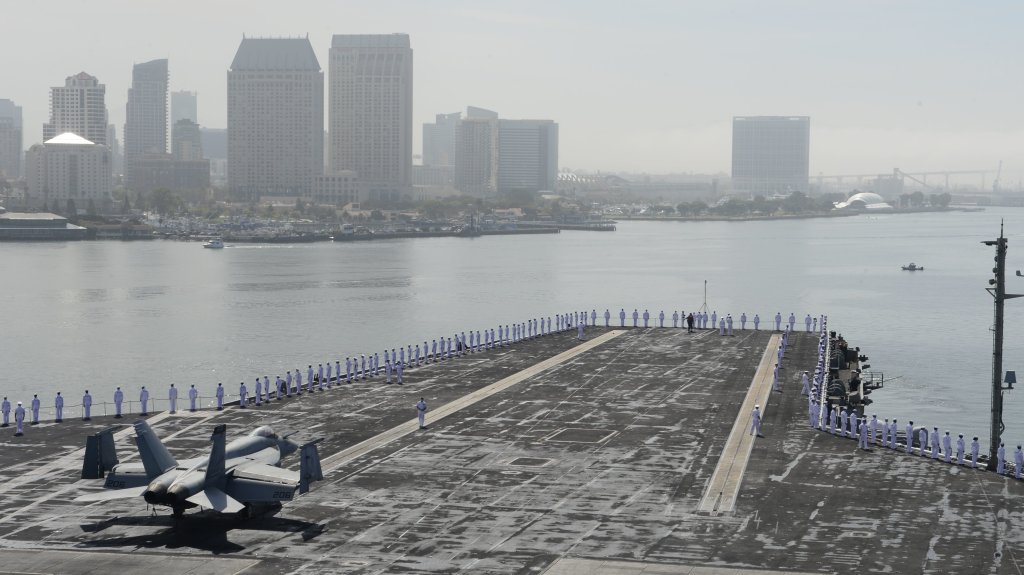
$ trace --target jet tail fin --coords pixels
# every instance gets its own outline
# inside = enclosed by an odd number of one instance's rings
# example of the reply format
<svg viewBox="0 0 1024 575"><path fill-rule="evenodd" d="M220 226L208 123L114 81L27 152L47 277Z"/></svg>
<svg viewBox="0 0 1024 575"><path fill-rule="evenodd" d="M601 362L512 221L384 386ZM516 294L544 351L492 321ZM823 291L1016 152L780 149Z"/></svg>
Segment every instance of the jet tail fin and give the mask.
<svg viewBox="0 0 1024 575"><path fill-rule="evenodd" d="M302 445L300 449L300 478L299 493L302 494L308 492L312 482L322 480L323 476L319 454L316 446L322 439L316 440Z"/></svg>
<svg viewBox="0 0 1024 575"><path fill-rule="evenodd" d="M226 424L220 424L215 427L211 439L213 444L206 471L206 478L208 482L212 479L216 479L223 476L225 472Z"/></svg>
<svg viewBox="0 0 1024 575"><path fill-rule="evenodd" d="M118 428L112 427L87 437L85 452L81 477L85 479L98 479L104 477L105 472L110 471L119 463L113 438L113 432Z"/></svg>
<svg viewBox="0 0 1024 575"><path fill-rule="evenodd" d="M150 479L154 479L168 470L177 466L177 461L173 458L148 424L144 421L138 421L133 424L136 432L136 442L143 465L147 475Z"/></svg>

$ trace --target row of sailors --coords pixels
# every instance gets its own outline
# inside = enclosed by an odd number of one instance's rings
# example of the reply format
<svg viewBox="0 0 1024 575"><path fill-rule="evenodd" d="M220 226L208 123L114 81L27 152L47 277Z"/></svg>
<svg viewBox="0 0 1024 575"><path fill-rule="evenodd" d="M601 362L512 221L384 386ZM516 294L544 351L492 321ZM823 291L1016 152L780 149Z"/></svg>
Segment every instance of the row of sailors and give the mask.
<svg viewBox="0 0 1024 575"><path fill-rule="evenodd" d="M821 327L819 331L818 359L814 379L814 386L812 390L807 370L802 373L802 394L811 396L809 401L813 402L817 387L821 383L824 370L828 339L827 322L827 316L822 315L821 320ZM790 328L783 333L777 353L777 360L774 367L772 390L778 392L782 392L782 385L779 375L780 365L784 358L789 336ZM755 405L751 415L751 425L749 434L761 437L761 423L763 415L759 405ZM815 326L817 326L817 319L815 319Z"/></svg>
<svg viewBox="0 0 1024 575"><path fill-rule="evenodd" d="M732 336L733 322L732 314L727 314L719 318L717 311L712 311L710 315L706 312L692 312L688 315L683 311L672 311L672 328L687 327L692 330L695 326L697 329L718 328L723 336L726 328ZM783 331L783 325L787 325L789 331L793 331L797 320L794 312L789 315L787 323L783 324L783 316L778 311L774 317L775 331ZM641 314L635 308L631 315L632 327L639 327L639 322L642 318L644 328L650 327L651 314L647 309ZM808 314L804 317L805 331L809 333L817 330L817 319ZM618 314L620 327L626 327L627 313L623 307ZM658 315L658 327L665 327L666 314L662 309ZM604 313L604 327L610 327L611 315L610 309L606 309ZM745 312L739 316L740 328L745 330L748 318ZM754 314L752 321L755 330L759 330L761 320L759 314ZM590 325L597 325L597 310L591 310ZM587 318L585 312L581 321L586 322Z"/></svg>
<svg viewBox="0 0 1024 575"><path fill-rule="evenodd" d="M344 382L361 381L377 376L383 371L386 375L386 383L402 385L404 370L422 365L508 345L541 336L577 328L577 338L582 339L586 311L555 315L555 330L552 330L552 317L540 318L487 330L456 333L451 337L432 340L428 351L427 342L404 348L384 350L384 366L380 365L380 354L361 354L359 358L346 357ZM301 395L303 391L303 376L298 368L293 372L286 372L286 377L277 376L273 385L267 376L255 380L253 403L257 405L294 394ZM334 362L333 371L331 362L321 363L315 371L312 365L307 366L305 392L324 391L325 387L342 383L341 364L340 360ZM22 402L18 402L13 415L17 427L16 436L22 436L26 413ZM11 403L5 396L0 404L1 428L10 425ZM140 416L148 415L150 392L142 385L139 396ZM65 399L58 390L54 402L55 422L62 423ZM118 386L113 395L116 418L121 418L125 393ZM178 390L172 382L168 390L169 412L177 413ZM91 420L92 395L86 390L82 400L83 420ZM249 392L245 382L240 382L237 402L242 409L249 403ZM37 394L30 403L32 425L38 424L41 404ZM225 388L219 382L215 390L216 408L221 411L225 404ZM194 384L188 389L189 411L196 411L199 393Z"/></svg>

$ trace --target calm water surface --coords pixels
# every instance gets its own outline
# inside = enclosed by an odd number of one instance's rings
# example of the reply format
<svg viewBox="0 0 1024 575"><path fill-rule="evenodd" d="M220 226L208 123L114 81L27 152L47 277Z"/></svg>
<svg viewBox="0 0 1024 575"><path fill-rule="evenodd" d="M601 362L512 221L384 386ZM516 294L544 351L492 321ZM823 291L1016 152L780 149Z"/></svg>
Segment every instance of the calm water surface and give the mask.
<svg viewBox="0 0 1024 575"><path fill-rule="evenodd" d="M992 299L984 290L992 270L994 250L979 243L997 236L1001 217L1006 219L1010 270L1024 268L1024 210L992 209L987 212L874 216L763 222L623 222L616 233L570 232L554 235L398 240L360 243L233 247L206 251L198 243L155 242L0 243L0 305L2 309L0 393L25 402L36 392L47 406L58 389L75 405L88 387L99 402L120 385L132 399L143 384L163 398L169 382L185 388L192 383L208 394L219 380L236 392L237 382L321 362L506 323L578 309L617 309L695 310L703 303L704 281L708 281L708 307L722 314L759 313L766 323L779 310L784 316L827 313L831 324L870 357L871 368L897 380L876 394L870 412L988 438ZM1007 302L1005 369L1024 369L1024 299ZM1007 397L1006 438L1010 443L1024 441L1024 389ZM900 265L913 261L926 267L926 272L901 272ZM1007 290L1024 292L1024 280L1010 275Z"/></svg>

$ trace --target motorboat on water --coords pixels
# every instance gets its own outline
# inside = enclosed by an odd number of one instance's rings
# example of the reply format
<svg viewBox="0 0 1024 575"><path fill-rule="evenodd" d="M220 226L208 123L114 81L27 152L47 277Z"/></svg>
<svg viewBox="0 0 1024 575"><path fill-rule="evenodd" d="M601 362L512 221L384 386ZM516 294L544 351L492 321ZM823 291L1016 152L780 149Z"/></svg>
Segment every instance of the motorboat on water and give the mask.
<svg viewBox="0 0 1024 575"><path fill-rule="evenodd" d="M924 271L924 266L918 266L912 262L907 265L902 266L902 271Z"/></svg>
<svg viewBox="0 0 1024 575"><path fill-rule="evenodd" d="M213 238L208 241L203 243L203 248L216 249L221 249L225 247L223 240L220 238Z"/></svg>

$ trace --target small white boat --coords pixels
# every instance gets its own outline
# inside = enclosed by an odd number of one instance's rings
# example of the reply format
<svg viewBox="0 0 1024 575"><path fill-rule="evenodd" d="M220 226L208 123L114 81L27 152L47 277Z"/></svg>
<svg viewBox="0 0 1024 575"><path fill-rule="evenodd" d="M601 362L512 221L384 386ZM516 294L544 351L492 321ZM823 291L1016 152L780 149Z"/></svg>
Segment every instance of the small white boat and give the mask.
<svg viewBox="0 0 1024 575"><path fill-rule="evenodd" d="M907 265L902 266L902 271L924 271L924 266L918 266L912 262Z"/></svg>
<svg viewBox="0 0 1024 575"><path fill-rule="evenodd" d="M215 249L221 249L225 247L222 238L213 238L208 241L202 244L204 248Z"/></svg>

